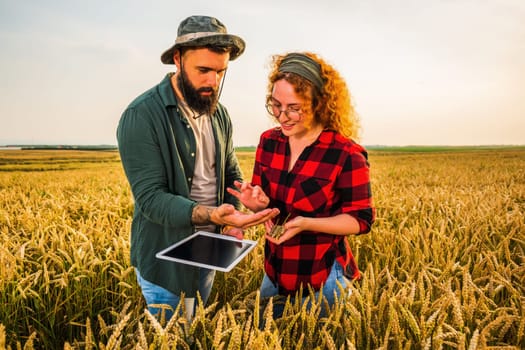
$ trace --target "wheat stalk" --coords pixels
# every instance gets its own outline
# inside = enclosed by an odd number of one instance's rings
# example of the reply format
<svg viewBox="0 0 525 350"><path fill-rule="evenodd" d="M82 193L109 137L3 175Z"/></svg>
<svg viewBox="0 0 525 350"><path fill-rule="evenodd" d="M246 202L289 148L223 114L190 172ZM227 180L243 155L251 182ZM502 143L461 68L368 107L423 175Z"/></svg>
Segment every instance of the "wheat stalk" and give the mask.
<svg viewBox="0 0 525 350"><path fill-rule="evenodd" d="M174 316L164 327L165 337L160 336L154 325L146 327L137 320L144 318L150 325L129 259L129 235L134 202L116 154L68 153L22 152L5 156L0 150L0 296L5 347L34 347L27 339L35 333L34 344L42 348L102 347L115 332L127 313L133 314L113 344L128 348L152 347L211 348L219 313L226 314L229 303L236 324L225 318L219 348L226 348L236 326L241 331L242 346L261 349L283 348L285 343L305 348L322 346L325 333L329 334L336 347L375 348L411 348L420 347L465 349L473 344L473 333L478 330L477 347L525 348L524 293L525 266L521 264L525 245L525 151L481 151L473 153L370 153L372 184L378 216L370 234L351 237L350 245L363 273L363 279L355 283L348 301L340 297L324 319L316 316L320 306L327 307L324 298L310 298L313 311L302 314L300 300L286 305L283 319L261 318L257 293L263 273L262 227L245 232L262 243L230 273L218 274L210 300L215 300L213 307L198 311L198 322L192 323ZM301 319L290 329L286 321L297 313ZM97 321L97 327L87 327L88 319ZM414 333L419 325L419 344ZM252 155L243 161L254 163Z"/></svg>

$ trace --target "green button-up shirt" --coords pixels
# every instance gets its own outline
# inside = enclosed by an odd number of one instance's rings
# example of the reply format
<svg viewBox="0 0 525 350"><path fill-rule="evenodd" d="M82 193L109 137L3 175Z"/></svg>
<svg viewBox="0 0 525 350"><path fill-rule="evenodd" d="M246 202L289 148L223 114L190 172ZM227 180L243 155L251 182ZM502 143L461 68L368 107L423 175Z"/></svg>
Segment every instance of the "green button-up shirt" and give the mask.
<svg viewBox="0 0 525 350"><path fill-rule="evenodd" d="M135 203L131 232L131 262L139 271L142 277L177 294L184 292L187 297L194 297L198 288L198 268L158 259L154 255L161 250L193 233L195 229L191 222L192 209L198 204L189 198L194 169L196 149L195 137L189 124L179 109L170 78L171 72L158 84L135 99L122 114L117 130L118 145L122 163L134 197ZM225 107L219 104L217 110L211 119L215 140L216 154L217 204L230 203L239 208L238 200L226 192L224 188L233 186L233 181L242 179L242 174L233 147L231 119Z"/></svg>

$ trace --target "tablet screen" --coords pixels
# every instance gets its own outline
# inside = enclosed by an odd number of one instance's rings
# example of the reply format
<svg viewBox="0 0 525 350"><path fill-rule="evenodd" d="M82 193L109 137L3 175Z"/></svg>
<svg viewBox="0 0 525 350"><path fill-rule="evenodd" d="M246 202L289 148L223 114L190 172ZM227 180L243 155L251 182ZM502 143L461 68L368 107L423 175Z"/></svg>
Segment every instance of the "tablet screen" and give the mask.
<svg viewBox="0 0 525 350"><path fill-rule="evenodd" d="M245 256L256 246L257 242L249 240L240 240L230 236L200 231L196 232L196 233L156 254L158 258L191 265L228 272Z"/></svg>

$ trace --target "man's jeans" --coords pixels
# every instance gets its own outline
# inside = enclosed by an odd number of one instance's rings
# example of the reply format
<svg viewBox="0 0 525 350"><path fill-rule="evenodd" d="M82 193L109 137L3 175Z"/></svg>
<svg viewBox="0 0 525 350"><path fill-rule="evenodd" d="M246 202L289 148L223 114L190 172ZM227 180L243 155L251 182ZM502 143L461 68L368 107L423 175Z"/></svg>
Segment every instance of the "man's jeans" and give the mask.
<svg viewBox="0 0 525 350"><path fill-rule="evenodd" d="M153 304L167 304L170 308L165 308L165 319L169 320L177 307L181 299L179 296L160 286L143 279L138 270L135 269L137 280L148 307L149 312L154 315L158 314L157 317L160 317L160 313L164 308L150 306ZM204 304L206 303L211 291L216 271L202 268L201 267L199 275L199 293ZM195 296L185 296L186 317L190 320L193 316L195 307Z"/></svg>

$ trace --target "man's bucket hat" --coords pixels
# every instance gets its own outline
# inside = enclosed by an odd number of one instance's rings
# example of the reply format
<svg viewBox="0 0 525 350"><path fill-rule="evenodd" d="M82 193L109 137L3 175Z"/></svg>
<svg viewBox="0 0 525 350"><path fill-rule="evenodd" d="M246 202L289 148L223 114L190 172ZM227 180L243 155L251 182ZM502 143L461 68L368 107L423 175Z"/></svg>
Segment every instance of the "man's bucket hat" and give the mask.
<svg viewBox="0 0 525 350"><path fill-rule="evenodd" d="M245 41L236 35L228 34L225 25L216 18L207 16L190 16L181 22L178 28L177 35L174 45L165 51L161 56L161 61L165 64L174 64L173 57L175 50L181 47L201 47L209 45L214 46L231 48L230 55L230 60L234 60L244 52L245 46Z"/></svg>

